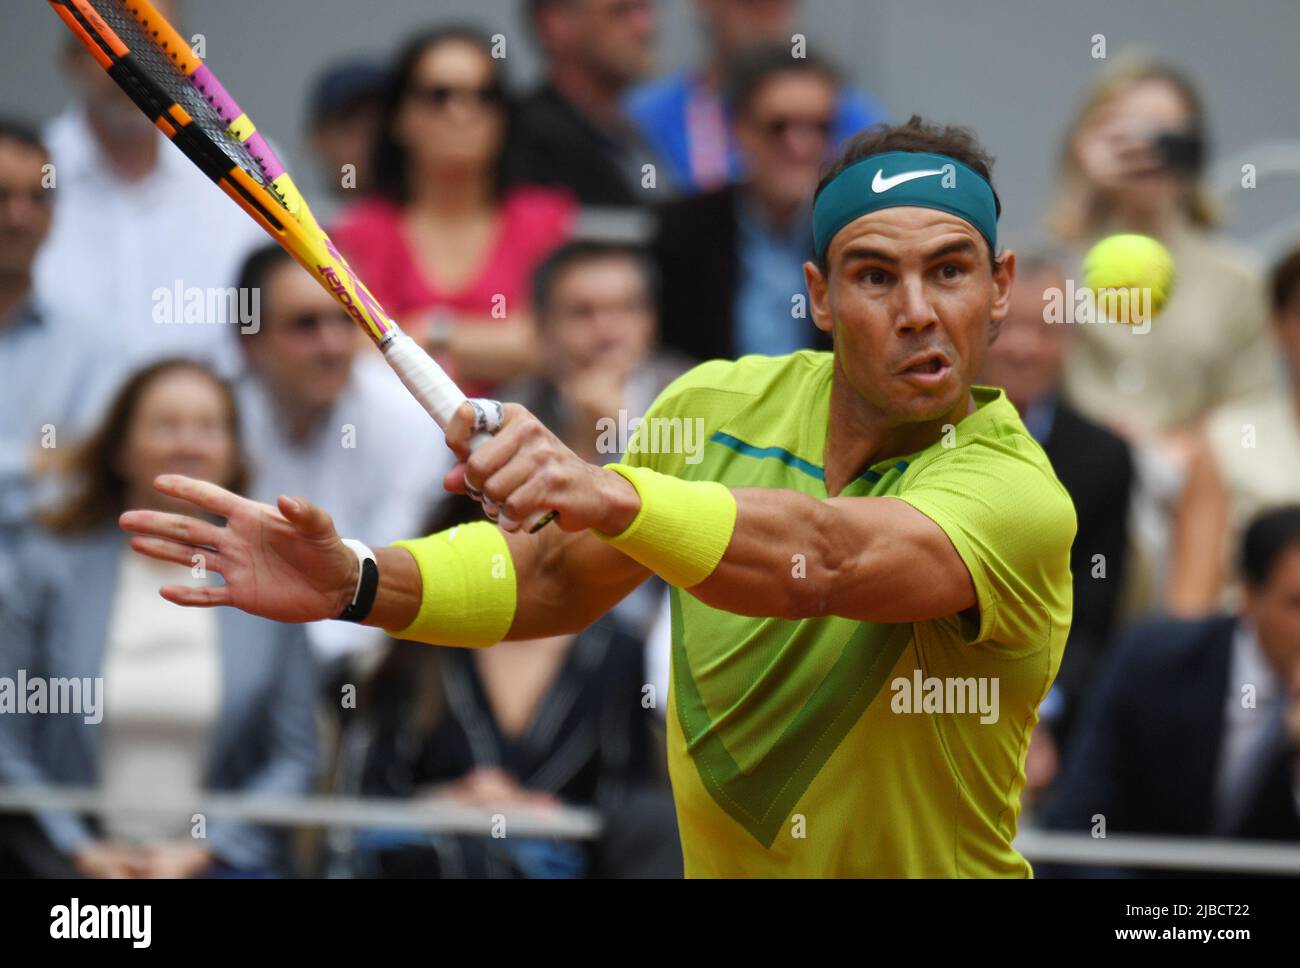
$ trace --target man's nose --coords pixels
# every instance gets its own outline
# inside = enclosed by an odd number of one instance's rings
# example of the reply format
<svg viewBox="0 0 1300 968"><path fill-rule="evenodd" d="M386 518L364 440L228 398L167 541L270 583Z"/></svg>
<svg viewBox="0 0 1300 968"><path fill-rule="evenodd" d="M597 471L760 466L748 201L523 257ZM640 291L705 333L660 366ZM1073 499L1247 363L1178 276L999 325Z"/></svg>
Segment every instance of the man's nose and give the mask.
<svg viewBox="0 0 1300 968"><path fill-rule="evenodd" d="M895 329L900 332L916 333L937 325L938 317L926 292L922 279L904 276L896 290L898 302L896 313Z"/></svg>

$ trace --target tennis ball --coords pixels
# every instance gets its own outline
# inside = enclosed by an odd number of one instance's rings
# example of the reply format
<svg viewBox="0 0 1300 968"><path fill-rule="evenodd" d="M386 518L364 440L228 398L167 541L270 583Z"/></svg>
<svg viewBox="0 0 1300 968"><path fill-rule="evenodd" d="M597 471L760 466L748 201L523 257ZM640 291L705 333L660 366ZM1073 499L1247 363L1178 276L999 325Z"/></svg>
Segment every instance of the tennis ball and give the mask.
<svg viewBox="0 0 1300 968"><path fill-rule="evenodd" d="M1086 254L1083 265L1083 284L1094 292L1098 312L1109 321L1131 325L1148 323L1164 307L1172 293L1175 279L1175 266L1169 251L1156 239L1140 234L1118 234L1102 239Z"/></svg>

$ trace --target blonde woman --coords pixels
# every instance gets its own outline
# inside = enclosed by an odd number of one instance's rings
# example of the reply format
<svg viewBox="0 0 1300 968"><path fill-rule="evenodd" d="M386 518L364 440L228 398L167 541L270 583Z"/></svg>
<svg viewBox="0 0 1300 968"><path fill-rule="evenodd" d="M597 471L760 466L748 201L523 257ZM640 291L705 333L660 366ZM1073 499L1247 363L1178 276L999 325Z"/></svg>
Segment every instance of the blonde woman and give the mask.
<svg viewBox="0 0 1300 968"><path fill-rule="evenodd" d="M1158 238L1169 248L1177 266L1177 281L1172 299L1150 326L1080 325L1065 365L1063 385L1066 398L1086 415L1115 429L1133 445L1139 474L1133 519L1137 558L1126 600L1130 611L1172 605L1177 597L1163 565L1170 552L1169 520L1188 474L1205 458L1197 428L1209 412L1227 403L1264 396L1278 380L1276 356L1269 334L1263 284L1246 255L1213 235L1215 216L1200 181L1206 150L1206 121L1201 99L1190 81L1171 67L1135 59L1123 63L1090 92L1067 132L1061 155L1060 189L1049 218L1054 235L1080 257L1095 241L1115 233L1138 232Z"/></svg>

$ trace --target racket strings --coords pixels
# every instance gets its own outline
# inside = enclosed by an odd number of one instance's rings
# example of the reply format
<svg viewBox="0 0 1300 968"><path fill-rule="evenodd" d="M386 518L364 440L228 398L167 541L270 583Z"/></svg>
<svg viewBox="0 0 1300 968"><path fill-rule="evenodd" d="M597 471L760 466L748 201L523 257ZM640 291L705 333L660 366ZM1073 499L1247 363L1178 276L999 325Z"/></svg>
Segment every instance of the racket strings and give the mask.
<svg viewBox="0 0 1300 968"><path fill-rule="evenodd" d="M176 61L177 55L166 50L167 42L159 37L159 31L149 32L122 0L88 0L89 4L95 9L130 50L142 72L158 85L167 95L185 110L208 138L236 165L240 167L287 210L289 206L264 176L261 166L244 143L231 136L226 122L211 102L198 91Z"/></svg>

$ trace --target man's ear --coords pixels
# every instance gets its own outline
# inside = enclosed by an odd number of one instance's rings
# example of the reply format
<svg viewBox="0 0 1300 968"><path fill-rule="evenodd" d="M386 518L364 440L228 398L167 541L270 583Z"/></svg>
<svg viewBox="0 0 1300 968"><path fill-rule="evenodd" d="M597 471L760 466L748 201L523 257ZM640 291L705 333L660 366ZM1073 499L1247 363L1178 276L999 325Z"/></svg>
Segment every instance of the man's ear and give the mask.
<svg viewBox="0 0 1300 968"><path fill-rule="evenodd" d="M1013 250L1004 250L996 268L992 274L994 291L990 314L990 343L997 337L1002 321L1007 317L1016 269L1016 256Z"/></svg>
<svg viewBox="0 0 1300 968"><path fill-rule="evenodd" d="M833 315L829 306L828 295L828 280L813 261L806 261L803 266L806 285L810 298L810 309L814 324L818 329L828 333L833 333Z"/></svg>

